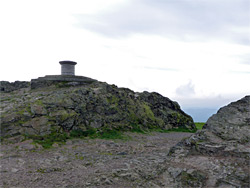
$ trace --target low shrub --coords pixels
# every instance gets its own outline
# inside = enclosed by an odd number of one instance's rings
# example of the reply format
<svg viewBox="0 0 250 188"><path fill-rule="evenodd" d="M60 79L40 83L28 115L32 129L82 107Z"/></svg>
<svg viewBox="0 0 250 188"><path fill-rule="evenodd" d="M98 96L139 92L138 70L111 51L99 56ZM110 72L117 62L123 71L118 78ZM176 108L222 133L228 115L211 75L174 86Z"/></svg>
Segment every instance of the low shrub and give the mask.
<svg viewBox="0 0 250 188"><path fill-rule="evenodd" d="M195 122L196 128L199 130L201 130L205 124L204 122Z"/></svg>

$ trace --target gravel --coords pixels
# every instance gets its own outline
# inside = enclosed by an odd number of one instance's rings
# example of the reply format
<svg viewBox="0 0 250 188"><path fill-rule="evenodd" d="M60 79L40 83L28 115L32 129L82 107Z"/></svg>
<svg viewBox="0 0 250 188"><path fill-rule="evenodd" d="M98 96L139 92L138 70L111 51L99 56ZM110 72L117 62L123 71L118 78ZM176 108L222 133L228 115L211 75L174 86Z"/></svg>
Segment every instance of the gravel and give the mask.
<svg viewBox="0 0 250 188"><path fill-rule="evenodd" d="M128 140L113 140L91 139L78 139L68 140L65 145L54 144L54 147L50 149L44 149L40 146L32 144L32 140L30 140L15 144L2 144L0 155L0 172L1 176L0 187L37 188L63 187L67 188L80 187L160 187L154 180L158 176L166 169L166 162L169 149L184 138L188 137L193 133L155 133L147 134L127 133L132 139Z"/></svg>

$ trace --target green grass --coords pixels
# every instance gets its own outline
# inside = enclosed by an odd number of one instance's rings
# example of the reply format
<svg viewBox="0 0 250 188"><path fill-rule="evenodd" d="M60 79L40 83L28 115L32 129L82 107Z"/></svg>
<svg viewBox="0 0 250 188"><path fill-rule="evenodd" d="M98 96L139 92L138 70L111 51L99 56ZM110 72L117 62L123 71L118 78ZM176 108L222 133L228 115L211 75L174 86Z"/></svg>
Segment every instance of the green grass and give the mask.
<svg viewBox="0 0 250 188"><path fill-rule="evenodd" d="M33 143L37 143L41 145L46 149L51 148L54 143L61 143L61 144L66 142L66 140L70 138L69 137L66 133L60 133L54 132L52 133L44 136L32 135L25 135L26 137L26 139L31 139L35 142Z"/></svg>
<svg viewBox="0 0 250 188"><path fill-rule="evenodd" d="M72 130L70 133L70 138L80 138L89 137L93 137L93 138L97 136L97 130L93 128L91 128L85 131L81 130Z"/></svg>
<svg viewBox="0 0 250 188"><path fill-rule="evenodd" d="M112 139L110 140L117 139L122 139L122 140L126 139L126 137L121 131L113 130L106 130L97 134L97 138L104 139Z"/></svg>
<svg viewBox="0 0 250 188"><path fill-rule="evenodd" d="M129 132L139 133L144 134L146 133L146 131L142 129L142 126L138 124L131 124L132 127L130 131L129 129Z"/></svg>
<svg viewBox="0 0 250 188"><path fill-rule="evenodd" d="M73 130L68 134L64 133L66 132L61 133L57 132L54 132L48 135L42 136L26 135L26 139L33 139L34 143L37 143L43 146L43 148L47 149L51 148L54 143L63 144L69 139L78 138L87 138L96 139L96 138L113 140L118 139L124 140L128 140L130 138L129 137L123 134L123 132L115 130L107 130L99 131L99 133L96 129L92 128L85 131L79 130Z"/></svg>
<svg viewBox="0 0 250 188"><path fill-rule="evenodd" d="M41 145L46 149L51 148L54 143L63 144L68 140L66 139L80 138L85 139L83 138L97 139L95 138L113 140L119 139L122 140L128 140L132 138L127 135L123 133L126 132L122 130L106 129L98 130L94 128L90 128L86 130L71 130L70 133L53 131L51 134L43 136L36 136L32 135L28 136L26 134L26 139L33 139L34 143L37 143ZM195 130L191 130L184 128L175 128L167 130L154 128L145 130L139 125L132 125L132 129L128 131L143 134L147 134L153 132L169 133L172 132L188 132L193 133L197 131ZM202 126L206 123L199 123L195 123L195 124L198 130L202 129Z"/></svg>
<svg viewBox="0 0 250 188"><path fill-rule="evenodd" d="M204 122L195 122L196 128L199 130L201 130L205 124Z"/></svg>

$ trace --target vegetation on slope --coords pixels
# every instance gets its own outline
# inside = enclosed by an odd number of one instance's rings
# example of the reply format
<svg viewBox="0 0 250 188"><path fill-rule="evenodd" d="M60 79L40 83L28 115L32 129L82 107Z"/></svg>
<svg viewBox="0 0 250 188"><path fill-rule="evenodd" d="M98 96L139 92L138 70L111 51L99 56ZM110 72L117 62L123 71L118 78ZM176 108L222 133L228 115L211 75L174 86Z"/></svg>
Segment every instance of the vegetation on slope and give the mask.
<svg viewBox="0 0 250 188"><path fill-rule="evenodd" d="M177 102L172 101L166 97L154 92L152 93L147 92L137 93L125 88L119 88L115 86L100 82L96 82L82 86L59 88L55 86L33 89L21 89L6 93L2 93L1 114L1 138L19 137L28 137L45 146L48 147L55 142L63 142L72 137L110 138L114 139L118 138L125 139L122 133L127 131L143 133L154 131L165 132L176 131L195 132L196 128L192 118L181 110Z"/></svg>

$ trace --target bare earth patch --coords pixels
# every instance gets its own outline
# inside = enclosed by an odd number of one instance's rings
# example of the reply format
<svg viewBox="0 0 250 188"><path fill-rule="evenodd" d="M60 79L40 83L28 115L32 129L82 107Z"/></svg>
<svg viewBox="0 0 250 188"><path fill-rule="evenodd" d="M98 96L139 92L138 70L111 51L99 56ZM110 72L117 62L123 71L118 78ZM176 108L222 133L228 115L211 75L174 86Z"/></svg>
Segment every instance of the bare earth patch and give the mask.
<svg viewBox="0 0 250 188"><path fill-rule="evenodd" d="M193 133L155 133L149 134L126 133L133 138L127 141L121 140L81 139L68 140L65 145L59 146L55 144L53 148L46 150L40 147L36 147L29 141L16 144L9 144L1 145L0 162L0 170L1 176L0 187L40 188L44 187L48 188L53 187L63 187L67 188L80 187L158 187L156 179L166 169L166 160L169 149L184 138L188 137Z"/></svg>

